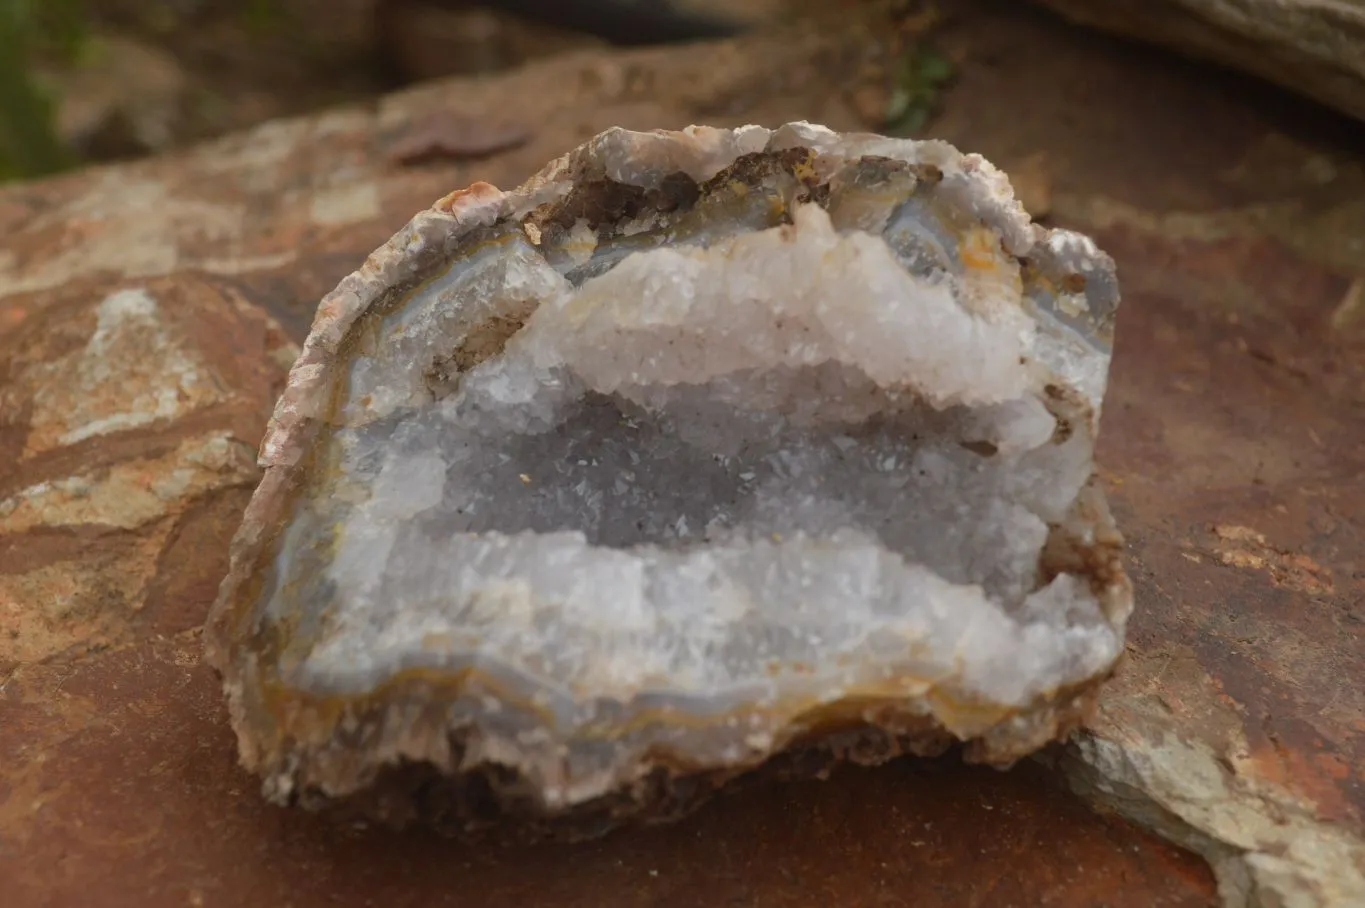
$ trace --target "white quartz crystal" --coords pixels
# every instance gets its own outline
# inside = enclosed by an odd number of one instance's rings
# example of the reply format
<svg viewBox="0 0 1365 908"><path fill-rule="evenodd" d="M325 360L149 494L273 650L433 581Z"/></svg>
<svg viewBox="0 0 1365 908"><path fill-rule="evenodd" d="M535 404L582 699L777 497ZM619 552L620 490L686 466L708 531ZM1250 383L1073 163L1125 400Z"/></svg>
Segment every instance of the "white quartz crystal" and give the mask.
<svg viewBox="0 0 1365 908"><path fill-rule="evenodd" d="M1120 654L1131 594L1118 562L1118 540L1090 473L1117 295L1112 263L1086 238L1030 226L998 170L941 144L849 136L798 123L778 130L605 133L513 193L471 192L420 216L325 302L264 450L268 473L237 543L209 649L226 676L246 762L266 774L272 795L354 796L399 762L426 764L451 779L498 776L513 820L552 820L634 792L644 778L734 775L793 745L858 728L903 742L947 736L970 742L978 758L1008 761L1065 732Z"/></svg>

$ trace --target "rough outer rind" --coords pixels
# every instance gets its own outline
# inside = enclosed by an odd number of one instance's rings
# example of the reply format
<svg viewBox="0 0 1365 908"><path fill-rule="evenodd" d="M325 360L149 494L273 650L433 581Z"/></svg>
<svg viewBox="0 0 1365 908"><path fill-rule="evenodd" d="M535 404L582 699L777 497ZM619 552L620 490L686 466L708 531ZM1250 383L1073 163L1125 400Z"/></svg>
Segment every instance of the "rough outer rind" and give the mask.
<svg viewBox="0 0 1365 908"><path fill-rule="evenodd" d="M917 164L974 174L985 195L963 202L1000 234L1004 250L1054 279L1080 257L1099 273L1089 300L1095 339L1108 346L1117 299L1112 262L1082 236L1033 226L1012 194L1007 177L978 155L962 155L946 143L893 140L877 136L842 136L803 122L771 130L748 126L734 131L695 127L678 133L610 130L548 165L515 191L505 193L484 182L452 193L417 215L323 300L268 428L259 459L266 472L232 544L231 564L206 628L206 657L222 674L244 766L265 776L265 792L273 801L359 807L365 814L396 822L417 818L457 831L480 832L491 824L485 812L491 803L524 832L593 835L629 815L674 816L699 804L707 793L783 750L877 763L900 753L940 753L953 739L945 724L967 739L967 758L1004 765L1068 733L1092 708L1098 676L1072 690L1052 692L1010 715L991 705L940 698L929 714L893 700L798 717L766 752L724 769L671 765L666 754L638 755L653 771L622 783L616 793L559 812L533 797L512 753L501 766L475 726L450 727L443 694L476 697L481 680L406 673L363 698L321 698L272 683L270 666L259 665L259 644L276 631L261 626L251 591L307 468L307 457L331 403L342 347L359 319L415 287L435 271L461 239L502 219L519 218L568 194L575 184L603 180L657 190L666 171L649 165L666 150L671 167L700 182L709 179L744 154L806 147L819 155L835 150L843 157L912 155ZM1087 578L1107 618L1120 633L1131 607L1131 588L1120 564L1120 541L1101 495L1093 486L1079 498L1072 516L1084 528L1079 536L1064 532L1044 554L1043 574L1074 573ZM1099 400L1057 400L1058 415L1097 426Z"/></svg>

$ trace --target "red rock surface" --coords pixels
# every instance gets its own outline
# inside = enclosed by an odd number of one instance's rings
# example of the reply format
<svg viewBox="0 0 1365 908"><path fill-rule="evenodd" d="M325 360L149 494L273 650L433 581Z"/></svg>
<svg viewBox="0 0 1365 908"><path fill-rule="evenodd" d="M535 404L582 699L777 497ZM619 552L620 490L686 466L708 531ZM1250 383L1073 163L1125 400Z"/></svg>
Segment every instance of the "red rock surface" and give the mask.
<svg viewBox="0 0 1365 908"><path fill-rule="evenodd" d="M130 282L79 280L44 295L43 306L30 314L25 301L8 298L9 312L23 315L0 342L0 455L6 465L0 481L0 628L0 679L47 661L67 662L114 647L193 629L204 619L198 600L217 589L213 571L227 568L221 534L232 531L260 475L255 462L262 423L268 417L296 348L267 314L229 286L190 274ZM199 570L178 571L188 561Z"/></svg>

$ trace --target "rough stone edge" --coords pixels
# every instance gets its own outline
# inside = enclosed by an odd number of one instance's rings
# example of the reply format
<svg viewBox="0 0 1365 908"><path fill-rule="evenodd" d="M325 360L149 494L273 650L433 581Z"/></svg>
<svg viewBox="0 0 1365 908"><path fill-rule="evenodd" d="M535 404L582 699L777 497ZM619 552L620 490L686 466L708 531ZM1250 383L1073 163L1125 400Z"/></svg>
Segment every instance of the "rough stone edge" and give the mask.
<svg viewBox="0 0 1365 908"><path fill-rule="evenodd" d="M369 706L347 705L322 742L288 751L264 780L265 797L280 805L296 804L344 822L373 821L397 830L416 823L466 841L518 844L549 840L578 841L595 838L621 825L669 822L689 815L716 795L765 779L821 777L841 761L872 767L904 755L939 756L961 743L933 714L907 715L890 704L852 722L829 725L792 723L770 749L722 767L701 768L673 763L665 757L627 762L627 767L647 766L648 772L627 777L617 772L602 794L558 809L526 797L526 778L517 767L477 760L468 766L466 746L477 751L481 743L475 727L450 728L443 699L434 697L419 683L394 691ZM1041 746L1077 728L1093 710L1100 691L1088 683L1043 702L1028 716ZM379 748L356 748L356 734L384 744ZM966 757L971 760L975 741L967 743ZM495 805L493 814L480 808Z"/></svg>
<svg viewBox="0 0 1365 908"><path fill-rule="evenodd" d="M1113 0L1035 0L1075 24L1156 45L1189 56L1204 56L1216 63L1278 85L1355 118L1365 121L1365 54L1360 54L1356 67L1348 66L1345 48L1351 34L1365 48L1365 6L1341 2L1316 2L1311 11L1296 12L1286 3L1260 3L1256 12L1269 12L1273 15L1259 20L1239 10L1246 2L1217 4L1210 15L1209 5L1197 8L1187 0L1165 0L1144 5L1162 8L1136 10L1137 3L1114 4ZM1306 38L1293 42L1273 41L1274 29L1293 32L1295 16L1306 17L1314 15L1325 21L1319 25L1318 38L1332 34L1340 45L1335 56L1324 55Z"/></svg>
<svg viewBox="0 0 1365 908"><path fill-rule="evenodd" d="M845 157L914 151L916 158L970 174L985 183L1005 249L1017 258L1044 246L1048 237L1070 237L1072 232L1035 225L1015 197L1007 175L979 154L964 154L945 141L894 139L872 134L842 134L802 121L770 130L757 126L723 129L702 126L645 132L611 128L556 159L509 193L482 181L451 193L416 215L321 301L306 340L269 423L258 460L265 472L230 547L230 566L205 625L205 660L221 674L243 766L258 771L267 762L249 733L243 676L255 671L254 657L244 666L232 656L234 628L251 614L235 606L233 594L250 576L297 481L300 463L320 428L338 352L356 321L386 300L420 283L462 236L512 214L522 215L565 194L576 181L596 178L647 186L629 167L631 161L651 158L650 147L665 144L681 161L680 168L698 180L709 179L743 153L805 146L819 153L838 150ZM1093 710L1094 696L1056 693L1067 703L1029 703L966 743L968 758L1004 766L1022 756L1020 741L1033 741L1033 748L1064 736ZM1116 550L1100 569L1106 580L1098 594L1103 611L1120 633L1132 606L1131 589L1117 559L1118 536L1101 493L1092 482L1077 500L1078 513L1097 509L1102 548ZM388 758L441 763L449 743L428 741L436 747L401 748ZM296 786L277 777L273 800L290 800ZM1092 693L1113 670L1113 664L1086 681ZM1112 260L1095 249L1095 253L1112 268Z"/></svg>
<svg viewBox="0 0 1365 908"><path fill-rule="evenodd" d="M1086 801L1125 818L1206 859L1214 872L1225 908L1356 908L1365 904L1365 841L1318 817L1311 807L1268 784L1237 776L1209 745L1182 737L1156 720L1140 729L1113 727L1104 722L1076 733L1056 758L1043 758L1061 772L1072 790Z"/></svg>

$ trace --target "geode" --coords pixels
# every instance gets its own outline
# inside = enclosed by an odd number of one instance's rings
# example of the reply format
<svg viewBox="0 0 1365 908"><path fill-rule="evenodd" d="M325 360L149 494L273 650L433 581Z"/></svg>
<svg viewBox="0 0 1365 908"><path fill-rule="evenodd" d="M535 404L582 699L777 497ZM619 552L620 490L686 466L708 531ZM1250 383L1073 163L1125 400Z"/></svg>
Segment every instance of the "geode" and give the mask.
<svg viewBox="0 0 1365 908"><path fill-rule="evenodd" d="M263 479L246 513L207 633L209 659L223 674L244 765L263 776L267 798L468 832L592 836L626 820L673 818L752 770L817 775L838 759L874 763L902 753L936 754L961 741L966 758L1004 765L1063 735L1083 718L1120 654L1131 598L1117 534L1091 466L1119 296L1113 262L1084 235L1032 225L999 170L942 142L888 139L796 123L781 127L602 133L509 193L479 182L424 210L323 301L262 446Z"/></svg>

